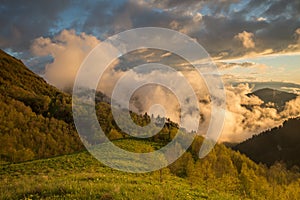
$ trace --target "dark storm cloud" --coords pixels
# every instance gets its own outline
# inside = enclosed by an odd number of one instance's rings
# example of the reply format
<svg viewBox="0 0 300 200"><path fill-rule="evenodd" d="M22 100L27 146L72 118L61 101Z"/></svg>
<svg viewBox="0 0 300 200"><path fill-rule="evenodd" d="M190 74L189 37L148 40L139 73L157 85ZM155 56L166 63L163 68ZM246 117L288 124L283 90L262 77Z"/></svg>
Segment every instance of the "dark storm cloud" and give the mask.
<svg viewBox="0 0 300 200"><path fill-rule="evenodd" d="M178 0L152 0L154 1L150 1L150 2L158 7L163 8L175 7L179 5L183 6L181 5L187 6L196 4L200 2L203 2L203 0L184 0L186 1Z"/></svg>
<svg viewBox="0 0 300 200"><path fill-rule="evenodd" d="M267 26L261 29L256 32L256 37L258 41L259 39L260 48L270 47L271 48L275 50L279 51L285 48L287 48L287 46L293 42L293 36L296 30L296 29L300 27L300 20L295 18L287 19L283 17L282 17L275 22L273 21L267 24Z"/></svg>
<svg viewBox="0 0 300 200"><path fill-rule="evenodd" d="M119 8L124 6L127 3L124 1L118 1L102 0L104 1L99 1L93 4L86 4L86 8L85 8L87 15L87 17L85 21L82 26L81 31L85 32L89 34L93 34L102 39L104 33L105 36L113 34L113 29L115 18L119 13Z"/></svg>
<svg viewBox="0 0 300 200"><path fill-rule="evenodd" d="M222 0L224 1L216 0L169 0L153 0L148 2L160 8L169 9L173 8L177 8L188 9L186 8L194 9L198 9L202 7L203 6L208 6L212 10L215 12L226 11L228 11L231 4L240 2L240 0ZM173 10L176 11L176 9Z"/></svg>
<svg viewBox="0 0 300 200"><path fill-rule="evenodd" d="M0 30L0 48L8 48L6 47L14 48L15 51L21 51L29 47L31 40L42 35L48 34L49 28L55 26L55 24L60 18L58 14L65 9L70 5L68 1L25 1L23 2L11 0L1 1L0 12L0 26L2 27Z"/></svg>
<svg viewBox="0 0 300 200"><path fill-rule="evenodd" d="M93 29L99 27L104 28L106 27L108 33L112 34L132 28L155 26L163 27L167 28L171 28L170 24L174 21L179 20L180 22L178 28L182 27L187 24L191 23L192 16L175 15L174 13L167 12L157 9L151 5L144 3L141 1L128 1L122 3L115 6L107 6L106 12L103 12L103 6L96 7L89 16L90 17L86 20L85 27L89 29Z"/></svg>
<svg viewBox="0 0 300 200"><path fill-rule="evenodd" d="M262 1L252 0L244 8L236 12L233 11L226 16L222 16L212 15L203 17L203 21L205 25L205 29L199 32L194 34L203 45L211 54L216 55L223 51L228 53L232 58L247 53L247 51L232 40L234 36L243 31L253 32L256 45L255 51L260 52L270 48L275 52L279 52L287 48L290 44L295 42L293 38L295 31L300 25L299 15L300 10L299 9L300 1L285 0L277 1ZM266 20L258 20L260 17Z"/></svg>
<svg viewBox="0 0 300 200"><path fill-rule="evenodd" d="M18 1L2 1L0 8L0 25L5 28L0 29L0 48L10 48L14 51L19 52L28 50L32 41L40 36L47 37L52 37L64 29L75 29L76 32L83 32L97 36L100 40L117 33L132 28L151 26L155 26L169 28L185 33L192 37L197 39L212 56L222 55L223 58L236 57L246 54L250 51L260 52L269 49L279 52L296 42L294 35L296 29L300 27L300 1L294 0L284 0L270 1L252 0L248 2L240 0L212 0L208 1L204 0L143 0L139 1L131 0L119 0L113 1L106 0L102 1L86 1L80 2L76 1L27 1L23 4ZM253 41L255 44L255 48L247 49L243 47L241 41L235 40L235 36L245 31L253 35Z"/></svg>
<svg viewBox="0 0 300 200"><path fill-rule="evenodd" d="M238 57L246 54L250 51L261 52L267 49L271 49L275 52L279 52L285 49L294 42L293 37L295 31L299 26L300 21L297 15L299 15L299 2L290 0L270 1L253 0L238 9L233 9L234 6L241 1L237 0L217 1L195 1L191 0L185 1L176 1L166 0L164 1L140 1L141 3L137 3L134 1L130 1L122 5L116 12L114 23L116 32L132 28L148 26L156 26L170 28L180 31L187 34L192 37L197 39L212 56L225 55L228 57ZM254 34L253 40L256 44L254 49L245 49L240 42L235 40L235 36L244 31ZM201 16L201 20L195 22L193 17L205 8L209 14ZM259 20L259 18L264 19L266 20Z"/></svg>
<svg viewBox="0 0 300 200"><path fill-rule="evenodd" d="M203 45L207 51L213 55L218 55L219 53L226 52L232 56L238 56L245 53L246 49L242 47L239 43L235 42L234 39L235 35L244 31L253 32L259 29L264 28L269 25L265 22L247 21L242 18L234 18L232 19L228 17L207 16L203 16L203 23L205 28L198 32L192 33L192 37L196 37L198 39L199 43Z"/></svg>
<svg viewBox="0 0 300 200"><path fill-rule="evenodd" d="M261 29L257 29L255 33L260 49L264 48L269 47L276 51L280 51L283 49L287 48L290 44L294 42L293 36L296 30L296 29L300 27L300 1L294 0L281 0L277 1L269 1L268 0L269 4L263 3L257 1L253 1L260 5L255 6L262 8L267 8L259 15L267 19L267 25ZM253 3L250 7L251 1L248 6L244 9L244 13L245 12L249 11L249 8L254 7Z"/></svg>

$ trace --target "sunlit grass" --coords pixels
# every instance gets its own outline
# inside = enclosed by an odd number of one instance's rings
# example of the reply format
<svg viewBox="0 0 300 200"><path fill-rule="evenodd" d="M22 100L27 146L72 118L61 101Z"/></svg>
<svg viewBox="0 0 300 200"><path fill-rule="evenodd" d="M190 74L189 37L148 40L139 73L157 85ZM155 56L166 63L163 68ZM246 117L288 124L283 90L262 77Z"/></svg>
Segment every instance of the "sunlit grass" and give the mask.
<svg viewBox="0 0 300 200"><path fill-rule="evenodd" d="M134 174L117 171L103 165L94 158L87 152L80 153L71 155L39 160L17 164L5 165L1 165L0 177L1 181L0 188L0 199L208 199L239 199L226 193L221 193L213 190L208 193L202 186L192 186L186 179L180 178L171 174L168 169L162 169L162 180L159 172L154 172L142 174ZM135 142L129 141L130 145Z"/></svg>

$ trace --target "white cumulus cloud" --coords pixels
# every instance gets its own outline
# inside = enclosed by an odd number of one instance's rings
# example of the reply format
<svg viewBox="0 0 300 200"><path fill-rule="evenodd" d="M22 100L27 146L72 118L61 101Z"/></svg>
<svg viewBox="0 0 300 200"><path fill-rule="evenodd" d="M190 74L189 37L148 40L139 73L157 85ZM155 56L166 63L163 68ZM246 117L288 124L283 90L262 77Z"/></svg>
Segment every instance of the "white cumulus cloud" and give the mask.
<svg viewBox="0 0 300 200"><path fill-rule="evenodd" d="M45 78L52 84L62 89L67 87L71 87L75 79L76 74L82 62L87 55L100 41L94 36L83 33L78 34L73 30L63 30L62 32L53 38L49 38L41 37L34 40L31 46L31 51L34 55L39 56L45 56L49 55L53 57L53 62L46 65L45 74Z"/></svg>

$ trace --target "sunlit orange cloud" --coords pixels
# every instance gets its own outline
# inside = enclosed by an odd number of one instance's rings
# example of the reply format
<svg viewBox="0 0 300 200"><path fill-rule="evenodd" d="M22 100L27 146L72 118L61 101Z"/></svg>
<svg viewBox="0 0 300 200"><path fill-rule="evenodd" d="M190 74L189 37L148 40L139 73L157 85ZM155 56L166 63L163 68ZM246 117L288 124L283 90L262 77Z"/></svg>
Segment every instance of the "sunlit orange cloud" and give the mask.
<svg viewBox="0 0 300 200"><path fill-rule="evenodd" d="M266 49L265 51L257 53L258 52L250 52L247 54L243 56L239 57L226 59L222 59L222 57L213 57L212 59L216 62L235 62L247 60L257 58L268 58L272 57L287 56L299 55L300 57L300 51L290 52L279 52L273 53L273 50L271 49Z"/></svg>
<svg viewBox="0 0 300 200"><path fill-rule="evenodd" d="M76 34L75 30L64 30L57 35L53 39L41 37L34 40L31 46L31 51L34 55L38 56L42 56L51 55L55 61L46 65L45 74L45 78L52 84L62 89L68 87L72 85L80 65L86 56L100 41L94 36L83 33L79 34Z"/></svg>

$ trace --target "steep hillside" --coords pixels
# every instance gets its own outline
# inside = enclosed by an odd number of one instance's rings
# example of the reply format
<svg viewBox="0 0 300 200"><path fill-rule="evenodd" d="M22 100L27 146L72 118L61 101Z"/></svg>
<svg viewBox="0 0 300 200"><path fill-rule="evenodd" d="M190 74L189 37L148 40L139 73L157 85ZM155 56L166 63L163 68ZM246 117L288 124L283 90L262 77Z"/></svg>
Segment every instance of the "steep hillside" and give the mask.
<svg viewBox="0 0 300 200"><path fill-rule="evenodd" d="M72 122L71 105L71 99L70 95L62 92L56 88L50 85L42 78L35 74L31 71L19 60L5 53L4 51L0 50L0 91L3 97L11 99L24 103L24 105L30 107L32 111L37 114L41 114L45 117L53 117L57 119L60 119L68 123Z"/></svg>
<svg viewBox="0 0 300 200"><path fill-rule="evenodd" d="M50 85L44 80L32 72L19 60L11 56L0 50L0 71L1 75L0 80L0 161L16 162L48 157L71 153L83 149L82 143L77 133L73 122L71 102L71 95L65 93ZM101 127L110 139L128 138L129 136L120 130L113 119L110 106L107 102L110 102L109 98L100 92L96 92L96 106L97 114ZM165 119L160 119L166 122L164 127L159 134L149 139L158 142L168 142L178 130L177 124ZM132 119L139 125L144 126L150 122L150 118L147 114L141 115L131 112ZM99 136L93 135L89 138L85 138L87 142L96 142L93 140ZM123 124L130 124L124 121Z"/></svg>
<svg viewBox="0 0 300 200"><path fill-rule="evenodd" d="M257 162L265 163L269 166L273 164L277 161L282 161L287 164L288 167L292 167L294 165L300 166L300 130L300 119L289 119L288 121L284 122L283 126L278 128L274 128L270 130L253 137L241 143L233 148L245 154L253 160Z"/></svg>
<svg viewBox="0 0 300 200"><path fill-rule="evenodd" d="M0 50L0 142L0 160L11 162L15 162L41 158L69 153L83 149L81 142L72 123L71 104L71 99L70 95L64 93L52 86L46 83L43 79L32 72L19 60L11 56Z"/></svg>

